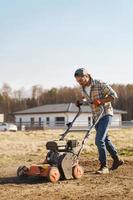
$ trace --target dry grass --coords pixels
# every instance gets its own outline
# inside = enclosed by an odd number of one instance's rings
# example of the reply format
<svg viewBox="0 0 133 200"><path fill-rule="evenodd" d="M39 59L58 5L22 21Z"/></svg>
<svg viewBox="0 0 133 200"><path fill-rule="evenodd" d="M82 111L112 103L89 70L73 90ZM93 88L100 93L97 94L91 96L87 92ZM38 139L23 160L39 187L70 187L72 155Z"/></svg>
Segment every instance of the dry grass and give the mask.
<svg viewBox="0 0 133 200"><path fill-rule="evenodd" d="M6 132L0 133L0 162L1 166L4 166L8 164L6 163L16 164L16 159L17 161L18 162L27 162L29 159L29 162L33 160L39 160L43 159L46 153L45 145L48 140L59 139L61 133L63 133L63 130L47 130L45 131L38 131L22 132L18 132L14 133ZM113 142L116 146L118 150L122 155L131 156L133 155L133 129L120 129L118 130L111 130L110 129L109 134ZM96 154L97 150L95 144L95 132L93 132L89 137L84 148L82 153L86 153L92 155ZM67 137L68 139L72 138L81 141L84 136L84 132L70 132Z"/></svg>
<svg viewBox="0 0 133 200"><path fill-rule="evenodd" d="M68 199L73 200L81 199L86 200L86 199L101 200L122 200L133 199L133 181L132 183L133 177L132 167L133 161L133 129L123 129L119 130L110 130L110 136L123 158L126 164L114 172L104 176L99 176L94 174L95 170L99 167L98 162L97 155L97 150L94 142L95 138L95 131L90 135L81 156L81 163L85 169L85 173L82 179L76 180L67 180L54 184L35 179L31 180L19 181L16 176L16 171L19 165L23 165L27 166L35 162L36 163L41 160L45 157L46 153L45 145L48 140L59 139L59 135L64 131L60 130L54 130L40 131L22 132L12 133L6 132L0 133L0 199L3 200L9 199L20 200L34 200L38 199L43 200L47 199L51 200L55 199L56 200ZM67 138L77 139L81 141L84 135L84 132L71 132Z"/></svg>

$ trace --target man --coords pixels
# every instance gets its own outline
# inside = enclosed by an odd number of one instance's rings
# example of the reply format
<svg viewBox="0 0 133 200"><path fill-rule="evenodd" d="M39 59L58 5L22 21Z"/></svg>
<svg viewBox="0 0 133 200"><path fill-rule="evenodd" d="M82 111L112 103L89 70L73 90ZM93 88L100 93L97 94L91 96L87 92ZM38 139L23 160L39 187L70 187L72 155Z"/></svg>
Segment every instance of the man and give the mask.
<svg viewBox="0 0 133 200"><path fill-rule="evenodd" d="M109 170L107 166L107 151L109 152L113 160L113 164L111 168L113 170L117 169L118 167L124 163L119 157L117 151L115 147L112 143L108 136L108 129L112 119L113 113L113 109L111 104L117 96L117 95L113 89L107 84L98 80L94 80L91 76L87 71L87 70L83 68L80 68L76 70L74 75L77 82L80 84L82 92L83 98L83 103L86 99L87 102L91 102L90 106L91 106L94 123L97 120L100 115L101 111L101 107L103 107L103 113L97 124L95 125L96 133L95 143L97 147L99 155L100 167L100 168L96 173L100 174L104 174L109 173Z"/></svg>

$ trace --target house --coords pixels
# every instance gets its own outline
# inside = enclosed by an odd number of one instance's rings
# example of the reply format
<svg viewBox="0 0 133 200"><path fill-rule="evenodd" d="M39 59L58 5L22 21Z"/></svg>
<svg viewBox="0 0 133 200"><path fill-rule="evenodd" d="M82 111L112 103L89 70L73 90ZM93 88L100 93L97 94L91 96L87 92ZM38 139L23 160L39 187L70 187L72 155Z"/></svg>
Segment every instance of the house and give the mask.
<svg viewBox="0 0 133 200"><path fill-rule="evenodd" d="M0 113L0 122L4 122L4 114L2 113Z"/></svg>
<svg viewBox="0 0 133 200"><path fill-rule="evenodd" d="M74 103L65 103L63 104L53 104L40 106L20 111L14 113L15 119L16 124L20 127L24 126L28 129L29 128L56 128L56 127L60 128L65 127L67 123L72 121L78 111L78 107L76 107ZM91 109L88 105L85 105L81 106L82 111L81 113L74 123L73 126L74 127L86 128L92 124L92 118ZM112 122L112 126L118 127L121 125L122 121L122 114L126 114L126 112L124 111L118 110L114 110L114 114Z"/></svg>

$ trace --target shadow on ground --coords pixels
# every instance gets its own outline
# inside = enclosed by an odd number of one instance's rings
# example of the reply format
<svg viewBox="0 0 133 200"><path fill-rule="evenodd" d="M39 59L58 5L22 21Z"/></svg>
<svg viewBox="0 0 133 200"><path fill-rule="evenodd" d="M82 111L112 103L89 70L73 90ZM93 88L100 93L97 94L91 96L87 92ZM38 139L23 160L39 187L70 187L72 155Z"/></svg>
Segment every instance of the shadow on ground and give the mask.
<svg viewBox="0 0 133 200"><path fill-rule="evenodd" d="M0 185L9 184L37 184L44 183L48 183L48 182L47 178L37 177L29 177L25 179L19 179L21 178L14 176L10 176L12 177L4 177L0 178Z"/></svg>

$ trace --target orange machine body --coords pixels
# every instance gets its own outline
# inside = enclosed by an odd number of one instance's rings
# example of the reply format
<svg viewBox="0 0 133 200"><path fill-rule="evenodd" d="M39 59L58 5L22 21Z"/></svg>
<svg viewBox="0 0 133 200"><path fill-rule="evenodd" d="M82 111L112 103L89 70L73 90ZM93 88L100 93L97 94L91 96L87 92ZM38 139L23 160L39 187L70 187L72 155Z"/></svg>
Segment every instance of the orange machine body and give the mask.
<svg viewBox="0 0 133 200"><path fill-rule="evenodd" d="M48 164L43 164L45 165L34 165L30 166L30 167L27 172L27 175L30 176L38 176L47 177L51 168L52 167Z"/></svg>

